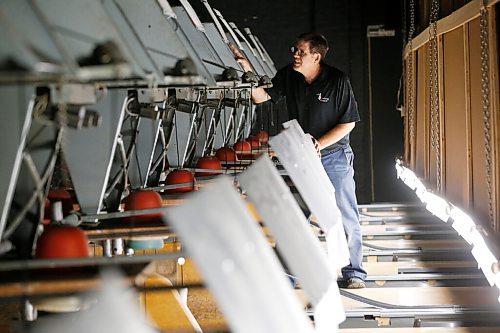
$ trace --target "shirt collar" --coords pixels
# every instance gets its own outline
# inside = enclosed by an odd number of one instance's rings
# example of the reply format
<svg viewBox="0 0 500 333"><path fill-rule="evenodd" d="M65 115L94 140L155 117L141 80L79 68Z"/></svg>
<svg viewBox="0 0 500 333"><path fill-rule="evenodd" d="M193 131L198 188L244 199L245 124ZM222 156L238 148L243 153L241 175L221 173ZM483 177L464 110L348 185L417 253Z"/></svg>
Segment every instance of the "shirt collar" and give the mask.
<svg viewBox="0 0 500 333"><path fill-rule="evenodd" d="M322 63L321 64L321 69L320 73L316 79L311 84L311 85L320 84L324 82L327 78L328 74L328 67L326 64Z"/></svg>
<svg viewBox="0 0 500 333"><path fill-rule="evenodd" d="M321 63L321 69L320 73L316 79L310 84L307 83L303 74L292 69L292 71L296 73L301 79L304 84L307 85L311 86L323 83L327 78L328 74L328 65L324 64L326 63Z"/></svg>

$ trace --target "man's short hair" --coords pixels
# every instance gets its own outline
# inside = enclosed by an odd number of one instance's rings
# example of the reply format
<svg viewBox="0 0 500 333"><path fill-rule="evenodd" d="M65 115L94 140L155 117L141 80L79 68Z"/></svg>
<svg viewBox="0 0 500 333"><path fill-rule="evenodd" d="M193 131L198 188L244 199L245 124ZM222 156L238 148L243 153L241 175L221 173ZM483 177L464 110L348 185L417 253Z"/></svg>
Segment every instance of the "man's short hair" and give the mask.
<svg viewBox="0 0 500 333"><path fill-rule="evenodd" d="M323 60L324 59L329 48L328 42L324 36L318 33L314 32L308 32L300 35L297 39L298 42L308 42L310 47L310 52L319 53L321 56L321 60Z"/></svg>

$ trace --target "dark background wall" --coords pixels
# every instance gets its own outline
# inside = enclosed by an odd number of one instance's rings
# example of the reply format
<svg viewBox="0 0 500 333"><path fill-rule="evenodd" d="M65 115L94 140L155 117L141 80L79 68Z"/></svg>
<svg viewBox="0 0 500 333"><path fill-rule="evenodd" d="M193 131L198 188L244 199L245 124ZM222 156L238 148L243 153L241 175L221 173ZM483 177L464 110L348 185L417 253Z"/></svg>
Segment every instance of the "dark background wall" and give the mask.
<svg viewBox="0 0 500 333"><path fill-rule="evenodd" d="M307 31L316 31L324 34L331 45L325 61L339 68L349 75L357 101L362 121L358 123L351 136L351 144L355 153L355 164L358 200L362 203L377 201L405 201L411 198L401 183L395 179L394 156L403 152L402 118L395 108L401 67L402 37L401 32L401 2L393 0L378 1L276 0L272 1L210 0L212 7L220 10L228 21L234 21L239 28L249 27L264 45L278 68L282 67L291 61L290 46L294 45L296 36ZM369 57L367 31L367 25L380 25L386 29L395 29L396 36L383 38L386 43L371 43L372 47L370 54L376 54L376 57ZM264 122L277 126L286 118L279 106L263 106L263 108L274 109L271 113L272 119L266 118ZM193 5L203 20L210 20L201 2L191 1ZM377 90L375 97L372 90L372 108L370 108L370 89L374 87L384 87ZM376 68L377 76L370 75L369 68Z"/></svg>

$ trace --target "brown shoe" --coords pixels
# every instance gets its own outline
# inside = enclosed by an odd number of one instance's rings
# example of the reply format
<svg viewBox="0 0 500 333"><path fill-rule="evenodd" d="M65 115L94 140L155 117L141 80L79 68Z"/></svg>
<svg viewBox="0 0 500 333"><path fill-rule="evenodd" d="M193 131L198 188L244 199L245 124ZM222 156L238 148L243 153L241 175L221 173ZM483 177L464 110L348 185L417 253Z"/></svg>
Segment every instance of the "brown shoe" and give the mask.
<svg viewBox="0 0 500 333"><path fill-rule="evenodd" d="M366 287L365 282L361 279L356 277L352 277L347 280L347 284L346 288L349 289L361 289Z"/></svg>

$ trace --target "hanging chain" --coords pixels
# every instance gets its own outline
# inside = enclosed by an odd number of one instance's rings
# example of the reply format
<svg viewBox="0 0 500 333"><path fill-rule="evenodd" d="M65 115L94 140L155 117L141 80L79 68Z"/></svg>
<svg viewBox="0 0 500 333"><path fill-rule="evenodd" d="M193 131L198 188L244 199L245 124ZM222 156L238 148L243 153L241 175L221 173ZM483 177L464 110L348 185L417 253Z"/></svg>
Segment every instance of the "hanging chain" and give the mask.
<svg viewBox="0 0 500 333"><path fill-rule="evenodd" d="M413 80L414 82L413 73L413 51L412 42L413 36L415 29L415 15L414 0L410 0L410 26L408 36L408 41L409 51L407 63L408 98L407 101L408 113L408 117L409 135L410 143L412 143L414 138L414 93Z"/></svg>
<svg viewBox="0 0 500 333"><path fill-rule="evenodd" d="M440 125L439 102L438 75L438 46L437 23L439 12L439 0L432 0L429 24L429 42L430 64L429 68L430 90L430 102L431 124L431 145L436 154L436 188L439 192L441 188L441 158L440 135Z"/></svg>
<svg viewBox="0 0 500 333"><path fill-rule="evenodd" d="M481 89L482 93L483 115L484 142L485 148L485 156L486 176L488 196L489 222L495 231L493 200L492 167L492 153L491 142L492 138L491 127L490 101L489 97L490 93L489 72L489 44L488 21L488 16L487 1L483 0L483 4L480 10L480 34L481 56Z"/></svg>

